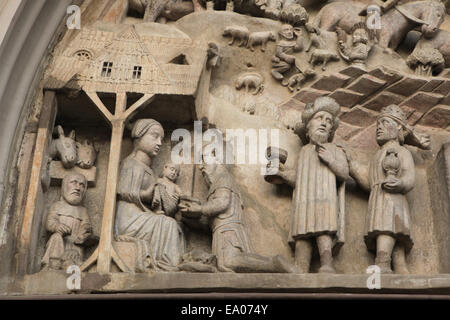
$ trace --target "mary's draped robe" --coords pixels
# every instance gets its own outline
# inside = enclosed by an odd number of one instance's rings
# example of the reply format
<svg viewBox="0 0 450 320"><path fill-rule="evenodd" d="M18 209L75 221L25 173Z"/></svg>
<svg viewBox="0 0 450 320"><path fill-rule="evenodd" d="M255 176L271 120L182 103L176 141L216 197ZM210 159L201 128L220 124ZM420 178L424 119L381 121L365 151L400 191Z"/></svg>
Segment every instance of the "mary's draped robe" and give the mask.
<svg viewBox="0 0 450 320"><path fill-rule="evenodd" d="M181 262L181 258L185 250L185 244L183 232L175 219L165 215L155 213L148 209L142 201L140 195L141 190L147 189L151 184L155 184L157 180L151 168L143 163L135 159L129 155L122 163L120 171L117 192L119 196L116 218L116 235L125 235L136 239L138 254L137 265L142 267L143 261L150 257L156 267L165 270L170 270Z"/></svg>

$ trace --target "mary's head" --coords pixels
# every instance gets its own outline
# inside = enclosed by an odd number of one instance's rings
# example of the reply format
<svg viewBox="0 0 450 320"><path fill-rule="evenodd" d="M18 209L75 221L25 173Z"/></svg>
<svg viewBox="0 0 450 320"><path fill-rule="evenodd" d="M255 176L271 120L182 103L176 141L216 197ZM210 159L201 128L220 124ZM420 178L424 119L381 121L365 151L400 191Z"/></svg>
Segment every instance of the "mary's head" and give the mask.
<svg viewBox="0 0 450 320"><path fill-rule="evenodd" d="M159 153L164 137L164 131L162 125L157 121L153 119L140 119L135 122L133 127L131 135L134 140L134 147L135 151L139 150L145 153L151 158L155 157Z"/></svg>

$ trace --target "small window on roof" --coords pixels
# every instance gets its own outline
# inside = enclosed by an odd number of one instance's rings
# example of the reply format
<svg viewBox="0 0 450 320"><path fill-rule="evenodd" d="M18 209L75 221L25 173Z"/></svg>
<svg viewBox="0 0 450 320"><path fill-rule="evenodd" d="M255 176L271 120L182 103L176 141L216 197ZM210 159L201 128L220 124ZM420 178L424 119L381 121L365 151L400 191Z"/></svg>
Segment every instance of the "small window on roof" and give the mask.
<svg viewBox="0 0 450 320"><path fill-rule="evenodd" d="M185 54L181 54L177 56L176 57L169 61L169 63L173 64L184 65L189 65L189 62L188 62Z"/></svg>
<svg viewBox="0 0 450 320"><path fill-rule="evenodd" d="M113 63L105 61L103 64L101 75L103 77L110 77L111 75Z"/></svg>
<svg viewBox="0 0 450 320"><path fill-rule="evenodd" d="M90 52L86 50L79 50L75 52L74 55L75 56L81 61L90 60L92 59L92 56Z"/></svg>
<svg viewBox="0 0 450 320"><path fill-rule="evenodd" d="M141 78L142 70L142 66L134 66L132 78L135 79L139 79Z"/></svg>

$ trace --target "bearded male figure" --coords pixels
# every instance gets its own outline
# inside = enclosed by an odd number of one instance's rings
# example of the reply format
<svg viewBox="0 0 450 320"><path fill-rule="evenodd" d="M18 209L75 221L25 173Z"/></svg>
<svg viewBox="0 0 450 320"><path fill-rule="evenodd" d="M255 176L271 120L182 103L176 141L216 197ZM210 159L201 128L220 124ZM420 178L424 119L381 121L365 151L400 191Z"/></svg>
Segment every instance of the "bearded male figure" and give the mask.
<svg viewBox="0 0 450 320"><path fill-rule="evenodd" d="M46 228L52 234L47 243L45 253L42 262L45 269L61 269L73 264L80 265L83 261L83 244L92 232L92 228L86 208L82 204L87 187L87 181L84 175L76 173L72 173L67 175L63 178L61 190L61 199L51 205L47 219Z"/></svg>
<svg viewBox="0 0 450 320"><path fill-rule="evenodd" d="M299 134L304 144L299 153L297 169L289 169L280 164L278 175L284 182L294 188L292 221L290 233L290 243L295 249L295 259L297 267L304 273L309 273L313 245L312 241L316 241L320 257L320 273L336 273L333 264L333 252L336 253L344 241L344 202L345 182L348 177L348 166L345 153L342 148L332 143L334 133L338 126L339 121L338 116L340 107L335 100L329 97L319 97L312 103L307 105L302 115L302 124L299 130Z"/></svg>

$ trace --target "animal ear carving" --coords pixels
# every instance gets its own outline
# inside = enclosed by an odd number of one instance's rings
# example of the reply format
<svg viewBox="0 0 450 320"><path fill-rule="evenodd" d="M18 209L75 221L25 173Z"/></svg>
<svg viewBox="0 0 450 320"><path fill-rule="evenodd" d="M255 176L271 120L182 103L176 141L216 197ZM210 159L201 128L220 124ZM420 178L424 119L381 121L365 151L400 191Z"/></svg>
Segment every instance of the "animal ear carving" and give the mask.
<svg viewBox="0 0 450 320"><path fill-rule="evenodd" d="M58 125L56 128L57 132L59 137L64 136L65 136L64 131L61 125Z"/></svg>
<svg viewBox="0 0 450 320"><path fill-rule="evenodd" d="M75 140L75 130L72 130L69 135L69 139L70 138L74 140Z"/></svg>

